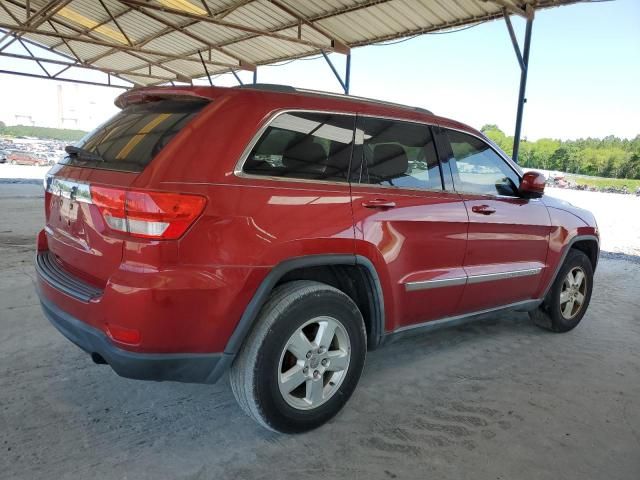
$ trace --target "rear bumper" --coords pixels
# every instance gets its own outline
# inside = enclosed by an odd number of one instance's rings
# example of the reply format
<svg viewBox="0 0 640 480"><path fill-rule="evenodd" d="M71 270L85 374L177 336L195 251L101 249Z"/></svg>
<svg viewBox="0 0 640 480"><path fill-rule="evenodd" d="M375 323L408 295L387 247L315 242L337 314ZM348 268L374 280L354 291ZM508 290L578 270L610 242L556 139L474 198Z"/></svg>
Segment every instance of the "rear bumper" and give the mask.
<svg viewBox="0 0 640 480"><path fill-rule="evenodd" d="M40 300L44 313L52 324L67 338L86 352L100 355L118 375L128 378L145 380L187 382L192 383L215 383L222 375L231 363L233 356L226 354L160 354L131 352L119 348L113 344L105 334L68 314L48 300L39 292Z"/></svg>

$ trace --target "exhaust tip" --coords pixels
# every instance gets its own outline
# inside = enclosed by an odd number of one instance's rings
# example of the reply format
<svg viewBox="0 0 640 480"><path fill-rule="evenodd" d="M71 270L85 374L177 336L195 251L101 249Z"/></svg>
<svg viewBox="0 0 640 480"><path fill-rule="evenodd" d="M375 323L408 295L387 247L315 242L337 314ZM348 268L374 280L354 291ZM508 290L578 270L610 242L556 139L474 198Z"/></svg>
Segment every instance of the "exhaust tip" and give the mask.
<svg viewBox="0 0 640 480"><path fill-rule="evenodd" d="M96 364L107 364L107 361L99 354L95 352L91 353L91 355L92 361Z"/></svg>

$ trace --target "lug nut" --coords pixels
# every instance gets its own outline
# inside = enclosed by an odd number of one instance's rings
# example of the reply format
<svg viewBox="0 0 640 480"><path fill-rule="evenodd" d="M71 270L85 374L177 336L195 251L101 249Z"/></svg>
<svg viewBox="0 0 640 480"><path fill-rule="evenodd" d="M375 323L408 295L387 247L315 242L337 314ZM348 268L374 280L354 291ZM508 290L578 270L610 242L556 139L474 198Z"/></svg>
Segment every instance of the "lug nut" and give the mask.
<svg viewBox="0 0 640 480"><path fill-rule="evenodd" d="M303 374L306 374L304 375L308 374L309 369L307 368L309 367L304 367L303 370Z"/></svg>
<svg viewBox="0 0 640 480"><path fill-rule="evenodd" d="M329 362L328 359L323 359L321 363L322 365L322 366L326 367L327 366Z"/></svg>
<svg viewBox="0 0 640 480"><path fill-rule="evenodd" d="M311 350L310 352L309 350L306 354L306 358L308 359L311 358L312 354Z"/></svg>
<svg viewBox="0 0 640 480"><path fill-rule="evenodd" d="M324 353L326 349L324 348L326 347L320 346L318 350L319 355L320 354Z"/></svg>
<svg viewBox="0 0 640 480"><path fill-rule="evenodd" d="M317 370L315 370L313 374L314 379L319 379L320 375L319 371Z"/></svg>

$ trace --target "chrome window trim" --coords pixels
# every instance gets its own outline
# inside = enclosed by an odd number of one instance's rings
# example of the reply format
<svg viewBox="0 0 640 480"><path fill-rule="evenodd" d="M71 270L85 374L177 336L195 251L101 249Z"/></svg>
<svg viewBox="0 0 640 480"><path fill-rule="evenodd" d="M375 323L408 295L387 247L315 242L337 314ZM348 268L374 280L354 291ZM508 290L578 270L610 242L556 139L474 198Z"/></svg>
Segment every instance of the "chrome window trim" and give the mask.
<svg viewBox="0 0 640 480"><path fill-rule="evenodd" d="M474 137L480 140L484 143L488 145L500 158L502 158L521 180L523 173L518 165L503 152L501 150L496 144L486 137L482 137L474 133L458 128L441 125L437 125L441 128L455 131L469 135Z"/></svg>
<svg viewBox="0 0 640 480"><path fill-rule="evenodd" d="M266 130L275 120L279 116L289 113L310 113L349 116L354 117L355 122L356 113L342 112L327 110L299 109L283 109L271 113L271 114L252 138L243 151L234 169L234 175L241 178L260 179L264 179L280 181L310 183L319 183L323 182L327 184L338 185L349 185L349 181L334 181L307 179L288 177L282 177L263 175L251 174L243 171L244 166L249 155Z"/></svg>
<svg viewBox="0 0 640 480"><path fill-rule="evenodd" d="M433 193L452 194L456 194L459 192L448 191L441 188L439 189L432 189L412 187L407 187L384 185L364 183L351 183L353 189L362 187L369 188L379 188L386 189L398 192L400 194L402 194L402 191L420 192Z"/></svg>
<svg viewBox="0 0 640 480"><path fill-rule="evenodd" d="M244 172L234 172L235 177L243 178L261 180L277 181L296 182L311 184L331 185L336 186L348 187L349 183L347 180L343 181L335 181L323 180L307 179L291 177L282 177L263 175L251 174Z"/></svg>
<svg viewBox="0 0 640 480"><path fill-rule="evenodd" d="M347 180L343 181L333 181L251 174L243 171L244 166L249 155L268 127L281 115L289 113L310 113L372 118L418 124L428 127L437 127L447 130L447 129L473 136L489 146L517 175L521 180L522 174L509 158L496 146L489 140L469 131L453 127L445 126L436 122L429 122L403 118L398 116L382 115L354 112L346 112L331 110L287 108L272 112L248 143L235 165L233 175L240 178L286 182L294 182L329 185L347 185L389 189L396 191L405 190L419 192L436 192L481 195L493 198L522 198L517 196L510 196L486 194L480 194L476 192L465 192L456 190L454 184L454 190L417 188L413 187L400 187L361 183L352 183ZM354 146L358 144L359 139L357 128L355 128L354 141Z"/></svg>
<svg viewBox="0 0 640 480"><path fill-rule="evenodd" d="M233 174L237 177L251 179L263 179L274 181L280 181L337 185L349 185L350 181L332 181L296 178L292 177L282 177L252 174L244 172L243 169L247 159L253 149L268 127L273 123L278 116L289 113L304 113L338 115L356 117L378 118L377 119L398 121L423 125L427 127L439 126L434 123L430 123L393 116L384 116L354 112L343 112L331 110L307 109L303 109L287 108L273 112L271 114L250 140L236 163ZM356 183L352 183L352 186L365 186L381 188L387 188L395 190L409 190L421 192L448 192L444 189L438 189L438 190L419 188L385 186L370 184ZM357 129L355 129L354 142L354 147L357 143L358 138Z"/></svg>
<svg viewBox="0 0 640 480"><path fill-rule="evenodd" d="M534 276L540 274L543 268L538 267L534 268L485 274L469 275L465 277L461 277L411 282L403 283L407 292L454 286L463 285L468 285L499 280L523 277L528 276Z"/></svg>
<svg viewBox="0 0 640 480"><path fill-rule="evenodd" d="M485 144L500 157L515 174L521 182L524 172L521 171L519 166L511 159L495 144L489 138L484 138L474 133L457 128L440 125L437 125L444 130L453 130L473 137L481 141ZM472 195L479 195L489 197L493 199L500 198L517 199L521 199L522 197L514 195L514 196L498 194L490 194L475 192L470 192L456 189L454 179L454 191L461 194ZM453 159L457 161L454 156Z"/></svg>

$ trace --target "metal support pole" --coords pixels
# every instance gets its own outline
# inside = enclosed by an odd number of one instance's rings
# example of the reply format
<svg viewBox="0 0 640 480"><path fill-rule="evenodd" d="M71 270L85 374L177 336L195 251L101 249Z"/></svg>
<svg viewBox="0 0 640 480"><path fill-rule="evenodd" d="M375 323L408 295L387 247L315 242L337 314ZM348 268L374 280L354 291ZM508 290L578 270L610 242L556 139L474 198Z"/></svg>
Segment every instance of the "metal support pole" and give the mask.
<svg viewBox="0 0 640 480"><path fill-rule="evenodd" d="M348 82L346 85L345 83L338 72L326 53L323 51L321 51L322 54L332 71L345 92L345 94L348 93ZM349 57L347 57L348 59L348 65L350 64ZM348 69L349 71L349 66Z"/></svg>
<svg viewBox="0 0 640 480"><path fill-rule="evenodd" d="M345 94L348 95L349 93L350 85L350 81L351 59L351 53L348 53L346 59L345 83Z"/></svg>
<svg viewBox="0 0 640 480"><path fill-rule="evenodd" d="M253 84L255 85L257 82L257 66L253 73Z"/></svg>
<svg viewBox="0 0 640 480"><path fill-rule="evenodd" d="M524 47L522 57L523 68L521 68L521 74L516 120L512 158L517 164L519 151L523 112L526 101L525 95L529 61L530 46L533 20L533 11L527 19L524 43Z"/></svg>
<svg viewBox="0 0 640 480"><path fill-rule="evenodd" d="M232 73L236 79L238 81L239 85L243 85L243 83L239 76L238 75L235 71L236 70L231 70Z"/></svg>
<svg viewBox="0 0 640 480"><path fill-rule="evenodd" d="M207 76L210 86L213 86L212 80L208 70L205 63L202 55L200 50L198 50L198 54L200 58L203 68Z"/></svg>

